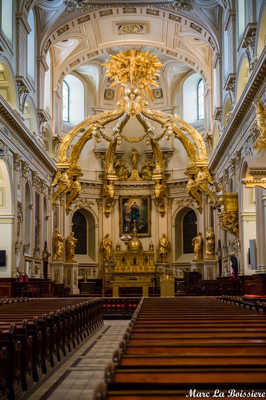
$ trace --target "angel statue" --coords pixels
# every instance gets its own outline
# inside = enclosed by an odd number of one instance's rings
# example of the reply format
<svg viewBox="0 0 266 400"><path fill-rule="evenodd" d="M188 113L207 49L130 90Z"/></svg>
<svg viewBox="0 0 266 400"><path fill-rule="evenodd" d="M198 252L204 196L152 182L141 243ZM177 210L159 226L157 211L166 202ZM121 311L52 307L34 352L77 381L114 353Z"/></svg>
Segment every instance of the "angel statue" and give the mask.
<svg viewBox="0 0 266 400"><path fill-rule="evenodd" d="M163 235L159 241L159 253L161 261L162 262L167 262L169 250L169 242L165 234L163 234Z"/></svg>
<svg viewBox="0 0 266 400"><path fill-rule="evenodd" d="M52 204L55 205L58 197L62 196L61 195L69 190L71 184L71 180L70 180L68 175L66 171L61 172L63 171L58 170L54 179L52 186L54 186L58 185L57 191L54 193L52 201Z"/></svg>

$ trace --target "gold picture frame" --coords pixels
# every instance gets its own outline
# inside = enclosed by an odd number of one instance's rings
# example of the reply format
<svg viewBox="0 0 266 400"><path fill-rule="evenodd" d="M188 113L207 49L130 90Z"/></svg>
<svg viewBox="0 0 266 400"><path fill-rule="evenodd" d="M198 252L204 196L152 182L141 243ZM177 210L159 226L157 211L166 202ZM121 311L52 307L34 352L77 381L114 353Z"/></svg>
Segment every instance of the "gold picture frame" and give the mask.
<svg viewBox="0 0 266 400"><path fill-rule="evenodd" d="M136 220L137 232L137 236L142 237L151 237L151 196L121 196L119 204L120 208L120 236L127 234L131 234L133 229L133 221Z"/></svg>

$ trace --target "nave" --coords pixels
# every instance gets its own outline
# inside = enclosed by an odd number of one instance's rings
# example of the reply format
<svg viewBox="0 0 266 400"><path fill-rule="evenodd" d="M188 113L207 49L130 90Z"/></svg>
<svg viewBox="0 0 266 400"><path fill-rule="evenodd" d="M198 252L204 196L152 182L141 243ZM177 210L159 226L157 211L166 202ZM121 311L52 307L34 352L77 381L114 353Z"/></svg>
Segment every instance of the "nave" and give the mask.
<svg viewBox="0 0 266 400"><path fill-rule="evenodd" d="M16 304L2 305L0 310L1 326L1 368L2 374L1 399L16 400L56 400L65 399L120 400L153 399L157 400L194 398L201 397L215 398L220 397L230 398L239 397L251 398L266 397L266 326L265 303L256 309L255 304L240 302L230 304L229 299L202 296L197 297L163 298L143 298L131 301L135 309L130 319L123 319L115 309L109 311L104 300L85 299L80 303L70 298L61 300L61 306L65 303L65 312L72 310L72 319L64 313L64 309L53 314L54 300L50 299L33 300L23 303L31 306L32 312ZM8 323L7 311L14 330L9 333L10 343L4 348L5 333ZM35 329L40 329L35 334L30 319L33 314L39 314L39 318L35 318ZM4 365L9 367L13 381L9 380ZM8 362L3 360L4 349L8 352ZM15 371L11 370L11 365L15 366ZM38 338L39 347L34 340ZM25 337L23 341L23 328ZM16 307L16 319L14 312Z"/></svg>

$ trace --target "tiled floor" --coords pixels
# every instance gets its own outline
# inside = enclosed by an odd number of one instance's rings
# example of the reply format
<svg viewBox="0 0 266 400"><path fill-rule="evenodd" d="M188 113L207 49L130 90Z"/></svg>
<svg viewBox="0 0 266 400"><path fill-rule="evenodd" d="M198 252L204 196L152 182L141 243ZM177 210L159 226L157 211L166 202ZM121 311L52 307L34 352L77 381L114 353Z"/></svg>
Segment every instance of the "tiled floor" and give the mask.
<svg viewBox="0 0 266 400"><path fill-rule="evenodd" d="M53 374L28 397L28 400L91 400L96 386L104 380L104 369L107 364L112 361L112 356L115 350L117 349L129 323L129 320L109 320L105 322L104 327L85 342L62 366L55 370Z"/></svg>

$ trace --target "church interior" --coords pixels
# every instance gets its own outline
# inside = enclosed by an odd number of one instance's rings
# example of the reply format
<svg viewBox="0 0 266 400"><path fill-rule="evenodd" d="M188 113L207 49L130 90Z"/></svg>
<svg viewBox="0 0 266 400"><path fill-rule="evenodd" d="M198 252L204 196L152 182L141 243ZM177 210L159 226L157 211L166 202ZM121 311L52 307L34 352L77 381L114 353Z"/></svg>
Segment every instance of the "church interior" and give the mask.
<svg viewBox="0 0 266 400"><path fill-rule="evenodd" d="M266 86L266 6L263 0L139 0L0 0L0 381L0 400L52 399L135 400L177 400L200 397L266 397Z"/></svg>

